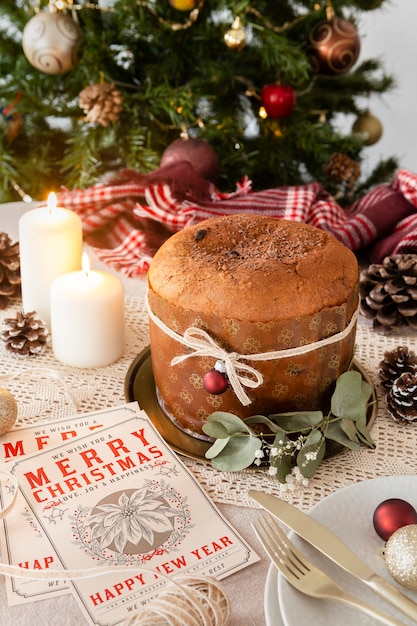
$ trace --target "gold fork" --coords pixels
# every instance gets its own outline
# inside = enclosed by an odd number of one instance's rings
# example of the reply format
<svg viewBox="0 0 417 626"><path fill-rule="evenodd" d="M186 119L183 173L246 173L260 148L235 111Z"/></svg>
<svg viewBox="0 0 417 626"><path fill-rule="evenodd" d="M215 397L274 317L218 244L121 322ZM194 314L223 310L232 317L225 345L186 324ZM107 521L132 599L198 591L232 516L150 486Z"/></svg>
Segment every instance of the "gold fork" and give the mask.
<svg viewBox="0 0 417 626"><path fill-rule="evenodd" d="M346 592L333 580L325 573L312 564L295 546L288 538L275 520L269 517L261 517L258 522L252 524L254 530L265 550L275 565L287 581L299 591L311 597L335 600L357 608L366 614L389 626L405 626L404 623L364 603Z"/></svg>

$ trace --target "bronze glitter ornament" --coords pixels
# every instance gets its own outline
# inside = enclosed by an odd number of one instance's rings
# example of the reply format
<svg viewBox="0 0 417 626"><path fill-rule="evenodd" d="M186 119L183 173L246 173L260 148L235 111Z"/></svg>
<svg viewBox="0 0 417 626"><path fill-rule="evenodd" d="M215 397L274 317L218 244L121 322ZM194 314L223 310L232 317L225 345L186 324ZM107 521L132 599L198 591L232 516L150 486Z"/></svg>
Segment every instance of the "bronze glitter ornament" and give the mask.
<svg viewBox="0 0 417 626"><path fill-rule="evenodd" d="M18 413L18 406L16 401L13 395L7 390L3 388L0 388L0 436L4 434L10 430L14 425L16 421Z"/></svg>
<svg viewBox="0 0 417 626"><path fill-rule="evenodd" d="M328 8L326 15L327 19L318 23L310 33L306 53L315 72L324 75L341 75L346 73L351 69L358 59L360 51L360 40L357 32L354 26L349 22L334 15L333 9Z"/></svg>

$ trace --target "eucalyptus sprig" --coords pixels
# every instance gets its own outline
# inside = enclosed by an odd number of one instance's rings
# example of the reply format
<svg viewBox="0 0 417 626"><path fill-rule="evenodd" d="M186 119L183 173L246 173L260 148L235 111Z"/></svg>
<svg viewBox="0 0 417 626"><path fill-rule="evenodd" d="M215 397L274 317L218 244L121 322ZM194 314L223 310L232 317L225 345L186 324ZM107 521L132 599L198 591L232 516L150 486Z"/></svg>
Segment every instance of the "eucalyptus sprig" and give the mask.
<svg viewBox="0 0 417 626"><path fill-rule="evenodd" d="M372 388L356 370L349 370L338 377L331 399L329 412L325 416L321 410L280 413L267 416L255 415L242 419L231 413L218 411L212 413L203 427L204 433L216 440L205 454L215 467L223 471L238 471L253 465L269 464L268 473L275 476L282 483L290 482L291 474L297 474L307 480L313 477L325 456L327 439L355 451L359 450L362 444L373 449L375 445L368 430L367 423L368 408L372 402ZM266 426L266 432L258 432L261 426ZM259 426L256 430L250 427L255 425Z"/></svg>

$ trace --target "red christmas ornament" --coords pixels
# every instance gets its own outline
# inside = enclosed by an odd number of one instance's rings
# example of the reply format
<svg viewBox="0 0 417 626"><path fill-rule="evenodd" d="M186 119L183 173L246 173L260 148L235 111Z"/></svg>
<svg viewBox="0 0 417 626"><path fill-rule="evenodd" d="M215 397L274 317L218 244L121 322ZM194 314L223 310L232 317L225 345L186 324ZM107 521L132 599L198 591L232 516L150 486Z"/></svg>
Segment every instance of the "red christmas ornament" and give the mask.
<svg viewBox="0 0 417 626"><path fill-rule="evenodd" d="M187 161L199 175L215 184L218 178L219 172L219 158L213 147L209 143L202 139L196 138L191 138L187 139L177 139L166 148L162 155L160 164L161 166L174 164L180 161Z"/></svg>
<svg viewBox="0 0 417 626"><path fill-rule="evenodd" d="M215 367L206 372L203 378L203 386L206 391L214 395L220 395L224 393L227 389L229 385L228 379L223 371L220 371L221 368L215 366Z"/></svg>
<svg viewBox="0 0 417 626"><path fill-rule="evenodd" d="M412 524L417 524L417 512L411 504L404 500L396 498L392 498L384 501L376 507L373 517L373 523L376 533L386 542L394 532L404 526Z"/></svg>
<svg viewBox="0 0 417 626"><path fill-rule="evenodd" d="M294 108L296 100L296 96L292 87L288 85L272 84L266 84L261 91L261 100L264 108L270 118L281 118L289 116L292 112Z"/></svg>
<svg viewBox="0 0 417 626"><path fill-rule="evenodd" d="M326 13L327 19L318 23L313 29L310 34L306 52L314 71L323 75L341 75L347 73L353 66L359 57L360 49L360 40L356 30L352 23L334 16L334 11L331 9Z"/></svg>

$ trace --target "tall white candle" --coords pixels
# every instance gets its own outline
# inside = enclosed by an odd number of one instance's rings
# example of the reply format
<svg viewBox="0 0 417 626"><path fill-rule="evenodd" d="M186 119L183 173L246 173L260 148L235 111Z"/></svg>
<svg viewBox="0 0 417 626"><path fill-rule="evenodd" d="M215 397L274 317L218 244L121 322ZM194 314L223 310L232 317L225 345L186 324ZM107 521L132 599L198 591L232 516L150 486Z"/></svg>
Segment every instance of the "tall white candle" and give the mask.
<svg viewBox="0 0 417 626"><path fill-rule="evenodd" d="M115 361L123 354L125 347L124 306L124 290L122 282L115 276L106 272L89 270L88 256L84 253L82 264L84 269L61 276L53 281L50 292L52 349L56 358L67 365L83 368L92 368L105 366Z"/></svg>
<svg viewBox="0 0 417 626"><path fill-rule="evenodd" d="M36 311L38 316L50 328L50 286L53 280L61 275L81 268L82 242L82 223L80 217L72 211L56 206L57 201L55 193L51 193L48 198L47 206L35 208L23 214L19 221L19 239L22 303L24 312Z"/></svg>

